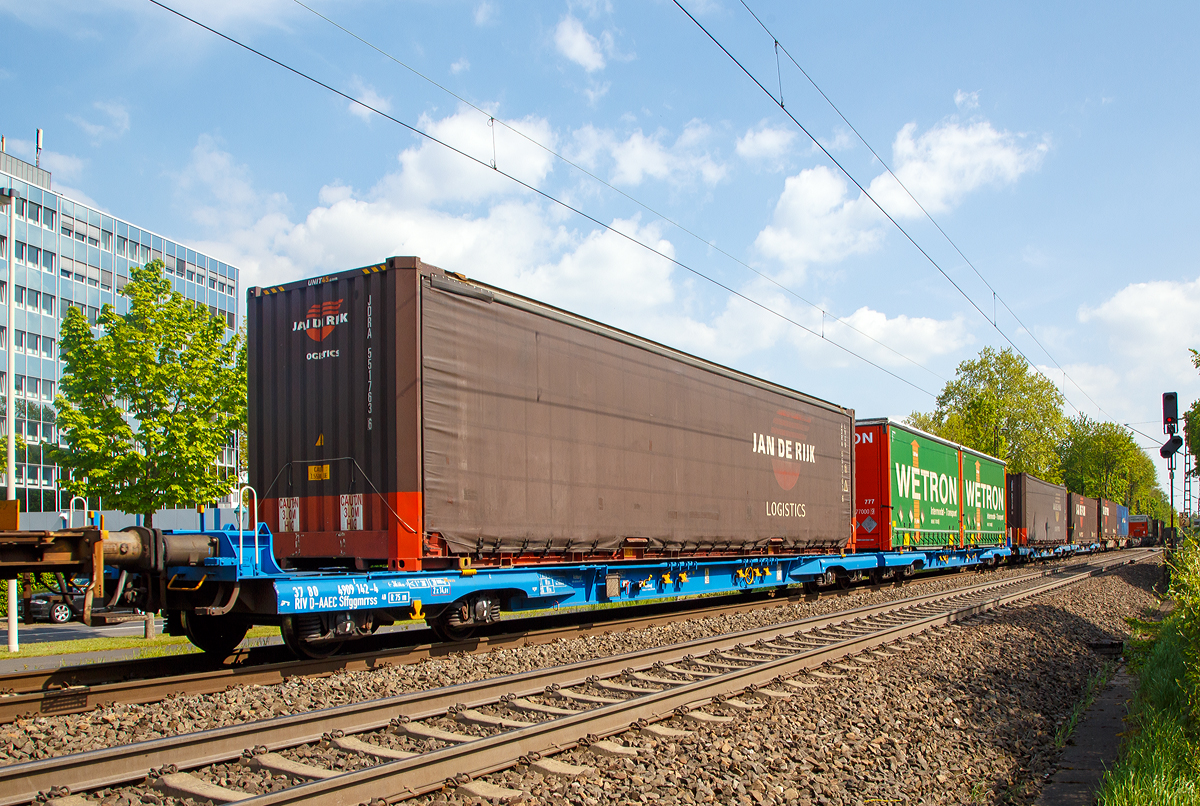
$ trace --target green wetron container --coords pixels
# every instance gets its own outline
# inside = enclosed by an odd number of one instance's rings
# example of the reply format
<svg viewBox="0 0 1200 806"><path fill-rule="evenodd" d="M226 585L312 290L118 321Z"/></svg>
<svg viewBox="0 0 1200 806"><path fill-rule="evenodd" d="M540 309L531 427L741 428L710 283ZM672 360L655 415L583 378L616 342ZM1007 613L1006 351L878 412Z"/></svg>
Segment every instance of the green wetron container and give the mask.
<svg viewBox="0 0 1200 806"><path fill-rule="evenodd" d="M961 452L962 472L962 504L964 537L965 545L995 546L1003 544L1006 539L1006 478L1005 462L964 447Z"/></svg>
<svg viewBox="0 0 1200 806"><path fill-rule="evenodd" d="M955 444L894 422L889 422L889 474L892 523L891 548L929 548L959 546L962 542L960 502L962 498L959 446Z"/></svg>

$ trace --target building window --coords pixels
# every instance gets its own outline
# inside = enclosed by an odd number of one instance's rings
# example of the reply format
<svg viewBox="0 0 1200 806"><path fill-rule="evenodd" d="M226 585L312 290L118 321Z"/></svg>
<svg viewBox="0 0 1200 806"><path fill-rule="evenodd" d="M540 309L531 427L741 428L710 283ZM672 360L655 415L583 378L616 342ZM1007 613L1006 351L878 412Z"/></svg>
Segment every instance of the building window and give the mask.
<svg viewBox="0 0 1200 806"><path fill-rule="evenodd" d="M27 352L31 355L37 355L40 351L40 337L38 334L28 333L26 337L26 346Z"/></svg>
<svg viewBox="0 0 1200 806"><path fill-rule="evenodd" d="M40 307L40 298L41 294L35 290L29 289L26 293L26 304L29 309L35 311Z"/></svg>
<svg viewBox="0 0 1200 806"><path fill-rule="evenodd" d="M111 232L101 230L101 248L106 251L112 251L112 240L113 236Z"/></svg>
<svg viewBox="0 0 1200 806"><path fill-rule="evenodd" d="M54 351L55 339L48 337L41 337L41 352L43 357L48 358L54 358Z"/></svg>
<svg viewBox="0 0 1200 806"><path fill-rule="evenodd" d="M45 209L43 216L43 226L47 229L53 231L55 227L56 211L49 209Z"/></svg>
<svg viewBox="0 0 1200 806"><path fill-rule="evenodd" d="M54 306L55 298L49 294L43 293L41 303L42 311L45 315L53 317L54 315Z"/></svg>
<svg viewBox="0 0 1200 806"><path fill-rule="evenodd" d="M25 346L25 340L26 332L17 330L19 331L15 331L15 350L18 352L24 352Z"/></svg>
<svg viewBox="0 0 1200 806"><path fill-rule="evenodd" d="M42 382L42 398L45 400L53 400L55 396L55 382L51 380L46 380ZM49 439L53 439L51 435L52 431L49 427L44 427L44 436Z"/></svg>
<svg viewBox="0 0 1200 806"><path fill-rule="evenodd" d="M30 223L39 224L41 220L41 213L42 209L40 205L30 202L27 213L27 219Z"/></svg>
<svg viewBox="0 0 1200 806"><path fill-rule="evenodd" d="M45 271L50 272L54 271L55 254L49 251L43 250L42 255L42 266Z"/></svg>
<svg viewBox="0 0 1200 806"><path fill-rule="evenodd" d="M26 391L31 399L35 399L38 397L40 390L40 379L31 377L26 377Z"/></svg>
<svg viewBox="0 0 1200 806"><path fill-rule="evenodd" d="M25 258L25 244L19 241L15 243L15 259L19 262L24 262Z"/></svg>

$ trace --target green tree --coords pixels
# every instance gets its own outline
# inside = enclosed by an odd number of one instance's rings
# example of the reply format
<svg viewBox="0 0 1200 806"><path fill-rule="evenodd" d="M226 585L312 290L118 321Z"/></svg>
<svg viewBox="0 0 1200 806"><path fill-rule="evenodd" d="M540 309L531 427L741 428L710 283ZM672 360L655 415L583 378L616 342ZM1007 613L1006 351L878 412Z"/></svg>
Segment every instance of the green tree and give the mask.
<svg viewBox="0 0 1200 806"><path fill-rule="evenodd" d="M1005 460L1010 473L1029 472L1048 481L1057 481L1059 477L1057 448L1064 428L1063 397L1051 381L1035 371L1013 350L985 347L976 358L959 363L955 378L946 384L937 399L935 412L927 413L915 412L906 419L908 423L931 433Z"/></svg>
<svg viewBox="0 0 1200 806"><path fill-rule="evenodd" d="M1100 422L1081 414L1075 418L1068 419L1064 437L1059 447L1059 458L1063 482L1071 491L1087 496L1124 502L1138 468L1137 458L1145 456L1127 429L1112 423Z"/></svg>
<svg viewBox="0 0 1200 806"><path fill-rule="evenodd" d="M1170 501L1159 485L1154 462L1138 445L1132 433L1122 426L1096 421L1082 414L1067 421L1067 427L1059 447L1059 457L1063 483L1072 491L1085 496L1106 498L1128 507L1133 514L1148 514L1166 521L1170 518Z"/></svg>
<svg viewBox="0 0 1200 806"><path fill-rule="evenodd" d="M144 516L150 526L154 512L165 507L211 501L229 492L231 480L216 473L217 455L246 420L246 368L243 336L239 333L224 341L226 322L172 290L160 260L131 270L131 279L121 293L130 299L129 314L119 315L107 304L98 317L98 337L78 309L70 308L61 328L61 350L66 365L59 386L57 423L66 446L53 451L53 458L64 470L61 486L69 493L90 497L102 496L107 505Z"/></svg>

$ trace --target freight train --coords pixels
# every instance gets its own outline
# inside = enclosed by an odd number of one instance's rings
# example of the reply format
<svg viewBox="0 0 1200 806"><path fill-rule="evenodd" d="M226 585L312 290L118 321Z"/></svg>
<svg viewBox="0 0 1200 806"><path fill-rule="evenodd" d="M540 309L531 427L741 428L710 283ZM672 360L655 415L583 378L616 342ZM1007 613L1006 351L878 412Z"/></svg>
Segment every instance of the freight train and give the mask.
<svg viewBox="0 0 1200 806"><path fill-rule="evenodd" d="M1006 475L1003 461L889 420L856 420L853 410L689 355L583 317L404 256L383 263L280 286L248 289L249 445L249 514L237 523L194 532L76 530L57 534L58 553L28 545L22 558L42 558L35 570L93 569L87 602L123 602L166 613L167 629L216 654L233 650L253 624L278 625L286 645L300 656L323 657L387 624L424 621L442 640L462 639L506 613L775 588L877 582L930 570L975 567L1117 546L1128 532L1128 515L1110 502L1083 498L1024 474Z"/></svg>

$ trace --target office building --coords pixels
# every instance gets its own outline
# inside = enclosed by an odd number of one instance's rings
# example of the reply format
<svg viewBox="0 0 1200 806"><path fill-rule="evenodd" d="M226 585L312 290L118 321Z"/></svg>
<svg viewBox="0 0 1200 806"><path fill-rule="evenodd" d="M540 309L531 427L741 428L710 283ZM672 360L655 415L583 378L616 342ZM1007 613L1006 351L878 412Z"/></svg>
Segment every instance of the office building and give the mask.
<svg viewBox="0 0 1200 806"><path fill-rule="evenodd" d="M69 508L69 499L59 493L57 468L43 459L43 448L58 441L53 402L63 367L63 357L58 351L60 324L70 306L76 308L95 324L102 305L112 304L120 314L128 312L128 300L118 293L128 281L130 267L161 258L175 290L226 320L228 335L233 333L239 322L238 269L174 241L53 191L50 173L4 152L0 154L0 187L14 187L21 198L0 214L0 321L6 321L5 304L14 303L15 333L0 332L0 368L10 341L15 353L16 431L26 439L27 450L18 452L15 470L18 497L25 512L61 511ZM236 445L230 445L219 458L223 473L234 469ZM16 284L10 295L7 285L9 259L14 260ZM8 245L9 215L14 215L14 243ZM0 390L6 379L0 370Z"/></svg>

